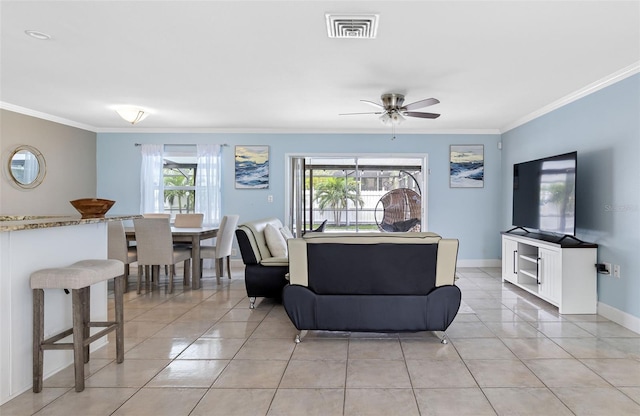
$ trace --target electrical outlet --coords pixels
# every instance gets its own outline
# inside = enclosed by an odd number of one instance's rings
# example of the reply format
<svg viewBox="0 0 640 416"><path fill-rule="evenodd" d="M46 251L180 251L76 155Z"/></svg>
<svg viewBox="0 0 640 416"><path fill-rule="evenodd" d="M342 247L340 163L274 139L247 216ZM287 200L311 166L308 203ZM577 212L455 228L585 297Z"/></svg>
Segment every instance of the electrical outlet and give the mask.
<svg viewBox="0 0 640 416"><path fill-rule="evenodd" d="M274 199L273 200L273 195L268 195L267 200L270 203L272 203Z"/></svg>
<svg viewBox="0 0 640 416"><path fill-rule="evenodd" d="M620 265L614 265L613 268L613 276L617 278L620 278L621 276L620 269Z"/></svg>

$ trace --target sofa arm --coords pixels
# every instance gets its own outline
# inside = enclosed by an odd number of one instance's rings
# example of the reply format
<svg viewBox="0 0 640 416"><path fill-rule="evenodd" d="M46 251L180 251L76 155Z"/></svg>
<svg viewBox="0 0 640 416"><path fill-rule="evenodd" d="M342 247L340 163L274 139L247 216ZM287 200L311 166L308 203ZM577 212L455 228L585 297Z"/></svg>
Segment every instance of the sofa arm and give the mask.
<svg viewBox="0 0 640 416"><path fill-rule="evenodd" d="M268 258L263 258L260 262L261 265L266 266L287 266L289 265L289 261L288 257L270 257Z"/></svg>
<svg viewBox="0 0 640 416"><path fill-rule="evenodd" d="M307 253L307 244L305 240L301 238L287 239L289 262L289 281L291 285L298 285L308 287Z"/></svg>
<svg viewBox="0 0 640 416"><path fill-rule="evenodd" d="M459 243L457 239L441 239L438 243L436 270L436 279L435 286L437 287L447 285L453 285L455 281L455 275L458 249Z"/></svg>

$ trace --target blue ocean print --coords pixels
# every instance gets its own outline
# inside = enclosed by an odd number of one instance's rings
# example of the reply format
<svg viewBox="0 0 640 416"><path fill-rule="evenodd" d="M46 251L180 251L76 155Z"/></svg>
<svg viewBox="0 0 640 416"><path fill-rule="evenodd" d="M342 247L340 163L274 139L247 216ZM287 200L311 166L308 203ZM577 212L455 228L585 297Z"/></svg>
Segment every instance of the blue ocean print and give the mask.
<svg viewBox="0 0 640 416"><path fill-rule="evenodd" d="M269 171L268 146L237 146L235 158L235 176L236 188L257 189L266 189L269 185Z"/></svg>
<svg viewBox="0 0 640 416"><path fill-rule="evenodd" d="M457 146L451 146L450 177L450 187L460 187L464 188L471 187L483 187L484 183L484 171L483 146Z"/></svg>

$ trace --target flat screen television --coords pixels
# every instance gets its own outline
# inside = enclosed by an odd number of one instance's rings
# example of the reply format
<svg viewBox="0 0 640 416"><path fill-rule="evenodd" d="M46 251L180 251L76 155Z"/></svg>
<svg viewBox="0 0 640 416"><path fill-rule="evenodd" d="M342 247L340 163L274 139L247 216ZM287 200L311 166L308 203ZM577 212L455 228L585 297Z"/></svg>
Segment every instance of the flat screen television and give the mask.
<svg viewBox="0 0 640 416"><path fill-rule="evenodd" d="M530 161L513 165L513 226L523 228L529 228L545 232L574 236L576 224L576 188L577 152L563 154Z"/></svg>

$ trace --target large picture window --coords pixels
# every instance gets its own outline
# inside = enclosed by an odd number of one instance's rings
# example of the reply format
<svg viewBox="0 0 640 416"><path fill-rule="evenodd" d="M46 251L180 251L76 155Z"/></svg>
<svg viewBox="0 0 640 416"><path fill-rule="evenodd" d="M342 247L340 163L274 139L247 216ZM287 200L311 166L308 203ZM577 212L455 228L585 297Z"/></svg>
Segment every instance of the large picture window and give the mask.
<svg viewBox="0 0 640 416"><path fill-rule="evenodd" d="M178 213L191 213L195 212L195 201L196 193L195 180L197 168L195 153L193 157L177 157L165 156L163 166L164 192L164 212L173 214Z"/></svg>

